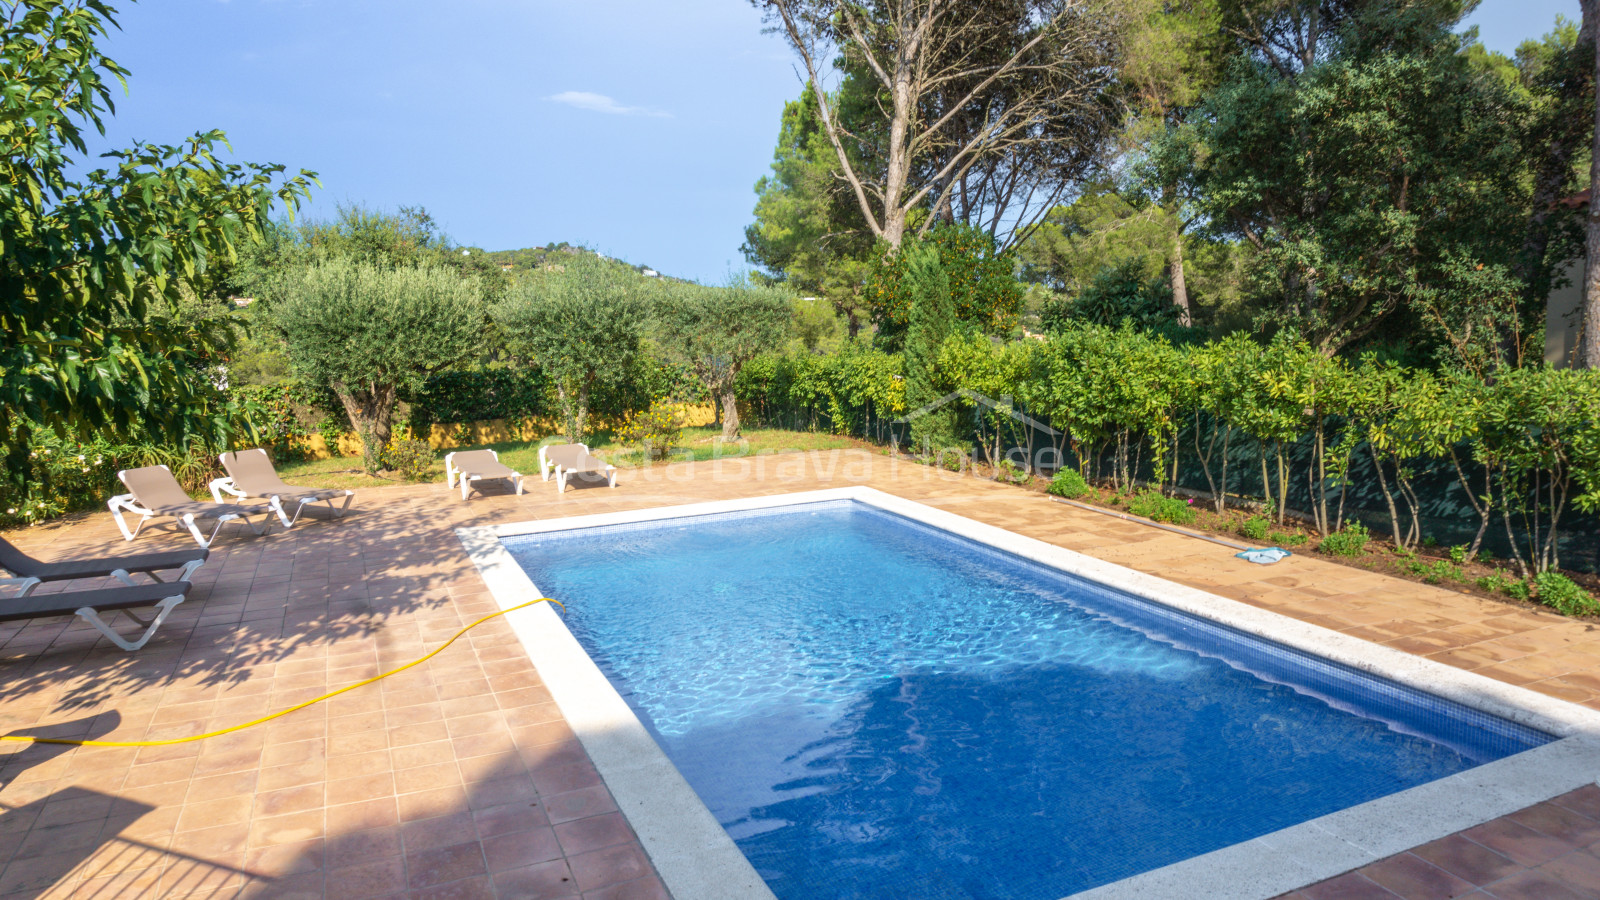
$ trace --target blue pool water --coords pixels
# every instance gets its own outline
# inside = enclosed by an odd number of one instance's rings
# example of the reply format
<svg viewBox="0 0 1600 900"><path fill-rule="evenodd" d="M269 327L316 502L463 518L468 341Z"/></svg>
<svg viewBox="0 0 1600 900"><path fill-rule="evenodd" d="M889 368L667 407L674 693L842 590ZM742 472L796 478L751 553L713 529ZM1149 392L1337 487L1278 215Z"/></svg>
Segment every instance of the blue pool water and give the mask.
<svg viewBox="0 0 1600 900"><path fill-rule="evenodd" d="M1162 608L850 500L737 514L507 538L504 543L542 591L567 603L569 626L778 896L784 899L1052 900L1430 781L1547 742L1549 736Z"/></svg>

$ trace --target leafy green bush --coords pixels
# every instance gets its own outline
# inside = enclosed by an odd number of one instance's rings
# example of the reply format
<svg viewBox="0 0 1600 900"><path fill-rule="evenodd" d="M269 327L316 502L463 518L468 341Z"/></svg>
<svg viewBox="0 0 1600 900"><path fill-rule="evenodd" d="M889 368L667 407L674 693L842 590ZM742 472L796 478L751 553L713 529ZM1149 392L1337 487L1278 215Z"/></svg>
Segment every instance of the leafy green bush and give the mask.
<svg viewBox="0 0 1600 900"><path fill-rule="evenodd" d="M1449 581L1458 581L1462 579L1464 574L1461 568L1448 560L1441 559L1424 564L1418 564L1416 574L1420 575L1427 584L1439 584Z"/></svg>
<svg viewBox="0 0 1600 900"><path fill-rule="evenodd" d="M1553 608L1566 615L1591 615L1600 614L1600 602L1565 576L1553 571L1546 571L1538 575L1533 579L1536 596L1539 602Z"/></svg>
<svg viewBox="0 0 1600 900"><path fill-rule="evenodd" d="M996 478L1008 484L1019 485L1028 483L1031 477L1029 474L1010 460L1001 460L996 468Z"/></svg>
<svg viewBox="0 0 1600 900"><path fill-rule="evenodd" d="M1238 525L1238 531L1242 536L1255 541L1264 541L1268 538L1269 522L1267 518L1262 516L1251 516Z"/></svg>
<svg viewBox="0 0 1600 900"><path fill-rule="evenodd" d="M1451 561L1457 565L1463 565L1469 560L1468 545L1454 545L1449 550L1449 556Z"/></svg>
<svg viewBox="0 0 1600 900"><path fill-rule="evenodd" d="M399 471L406 480L416 482L427 480L430 476L435 457L430 445L424 440L405 438L391 441L384 449L382 463L386 468Z"/></svg>
<svg viewBox="0 0 1600 900"><path fill-rule="evenodd" d="M1472 583L1482 590L1504 594L1515 599L1524 600L1529 599L1530 593L1528 583L1508 576L1501 573L1495 573L1490 575L1479 577Z"/></svg>
<svg viewBox="0 0 1600 900"><path fill-rule="evenodd" d="M1178 524L1192 524L1197 518L1197 514L1190 502L1173 497L1167 497L1155 491L1150 491L1131 497L1128 507L1130 513L1159 522Z"/></svg>
<svg viewBox="0 0 1600 900"><path fill-rule="evenodd" d="M673 405L659 401L652 404L649 409L629 414L623 426L619 429L618 436L623 443L638 446L647 459L665 459L680 442L683 427L682 416Z"/></svg>
<svg viewBox="0 0 1600 900"><path fill-rule="evenodd" d="M1322 552L1337 556L1357 557L1362 555L1370 538L1370 531L1359 522L1351 521L1341 530L1325 537L1317 548Z"/></svg>
<svg viewBox="0 0 1600 900"><path fill-rule="evenodd" d="M1268 542L1278 546L1298 546L1306 544L1310 539L1307 535L1297 532L1272 531L1267 536Z"/></svg>
<svg viewBox="0 0 1600 900"><path fill-rule="evenodd" d="M1075 499L1083 497L1091 493L1092 489L1079 471L1071 468L1063 468L1056 472L1047 490L1050 494L1070 499Z"/></svg>

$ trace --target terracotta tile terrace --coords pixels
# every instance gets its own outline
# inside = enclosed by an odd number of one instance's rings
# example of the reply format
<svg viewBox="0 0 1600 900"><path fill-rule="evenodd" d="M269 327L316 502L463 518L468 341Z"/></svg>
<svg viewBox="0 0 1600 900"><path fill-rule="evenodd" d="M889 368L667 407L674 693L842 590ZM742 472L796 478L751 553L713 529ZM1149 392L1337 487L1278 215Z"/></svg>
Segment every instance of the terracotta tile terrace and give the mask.
<svg viewBox="0 0 1600 900"><path fill-rule="evenodd" d="M1268 568L1237 561L1227 548L1054 503L1036 494L859 451L831 451L625 470L617 488L583 487L561 493L534 478L520 497L494 487L464 503L441 483L360 491L347 519L308 521L258 537L227 525L192 594L141 652L124 654L74 617L0 625L0 732L132 741L174 738L233 726L411 661L496 606L462 550L455 528L862 483L1054 544L1590 707L1600 708L1600 631L1591 624L1298 556ZM669 895L505 620L494 618L424 665L262 725L197 742L134 749L0 744L0 898L114 897L555 898L646 900ZM1600 897L1600 788L1590 787L1290 895L1296 897ZM125 545L107 513L8 535L25 550L46 559L193 546L187 535L159 529Z"/></svg>

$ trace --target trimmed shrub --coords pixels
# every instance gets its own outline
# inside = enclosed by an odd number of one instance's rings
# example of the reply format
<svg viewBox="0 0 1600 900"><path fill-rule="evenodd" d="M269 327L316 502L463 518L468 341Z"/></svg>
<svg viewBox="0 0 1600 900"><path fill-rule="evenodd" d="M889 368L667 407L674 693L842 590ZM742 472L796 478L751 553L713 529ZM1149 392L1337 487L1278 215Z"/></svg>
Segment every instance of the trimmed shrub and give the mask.
<svg viewBox="0 0 1600 900"><path fill-rule="evenodd" d="M630 413L617 435L623 443L638 446L647 459L665 459L680 442L683 427L682 418L678 410L669 403L655 402L646 410Z"/></svg>
<svg viewBox="0 0 1600 900"><path fill-rule="evenodd" d="M434 454L429 444L425 441L407 438L394 440L384 449L383 462L385 467L399 472L408 481L418 482L426 480L430 477Z"/></svg>
<svg viewBox="0 0 1600 900"><path fill-rule="evenodd" d="M1347 557L1359 557L1365 552L1365 547L1370 538L1370 531L1359 522L1351 521L1341 530L1325 537L1318 546L1319 551L1332 555Z"/></svg>
<svg viewBox="0 0 1600 900"><path fill-rule="evenodd" d="M1071 468L1064 468L1056 472L1047 490L1050 494L1070 499L1075 499L1083 497L1091 493L1092 489L1080 472Z"/></svg>

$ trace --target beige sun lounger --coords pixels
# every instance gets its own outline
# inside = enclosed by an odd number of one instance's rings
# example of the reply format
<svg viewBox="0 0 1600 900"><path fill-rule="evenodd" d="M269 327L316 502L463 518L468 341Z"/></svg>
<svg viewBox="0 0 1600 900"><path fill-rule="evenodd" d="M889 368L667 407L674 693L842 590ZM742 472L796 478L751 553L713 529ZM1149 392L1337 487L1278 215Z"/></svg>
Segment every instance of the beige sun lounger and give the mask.
<svg viewBox="0 0 1600 900"><path fill-rule="evenodd" d="M553 472L556 478L559 492L564 492L568 481L572 475L595 476L607 480L612 488L616 488L616 472L615 467L592 455L585 443L549 445L541 448L539 454L542 478L548 482Z"/></svg>
<svg viewBox="0 0 1600 900"><path fill-rule="evenodd" d="M285 484L277 473L265 449L256 448L222 454L219 458L229 477L213 480L209 486L215 500L221 504L225 492L241 499L252 497L264 498L274 505L279 518L286 529L293 526L306 505L317 502L326 502L336 518L344 516L355 491L346 489L319 489ZM292 503L297 507L292 516L287 514L286 507ZM343 505L335 506L334 501L342 496Z"/></svg>
<svg viewBox="0 0 1600 900"><path fill-rule="evenodd" d="M281 511L272 504L241 504L194 501L186 494L165 464L119 471L118 477L131 493L113 496L107 504L126 541L132 541L152 517L169 517L177 519L203 548L208 548L224 524L236 519L247 525L257 535L264 533L270 522L264 519L259 527L249 521L248 516L259 513L265 515L276 510L281 517ZM196 523L201 518L215 519L216 525L209 537L203 535ZM141 517L130 530L123 513L132 513Z"/></svg>
<svg viewBox="0 0 1600 900"><path fill-rule="evenodd" d="M453 452L445 456L447 486L454 487L459 478L462 499L467 500L473 482L488 479L507 479L512 482L518 495L523 494L523 476L500 462L494 449Z"/></svg>

